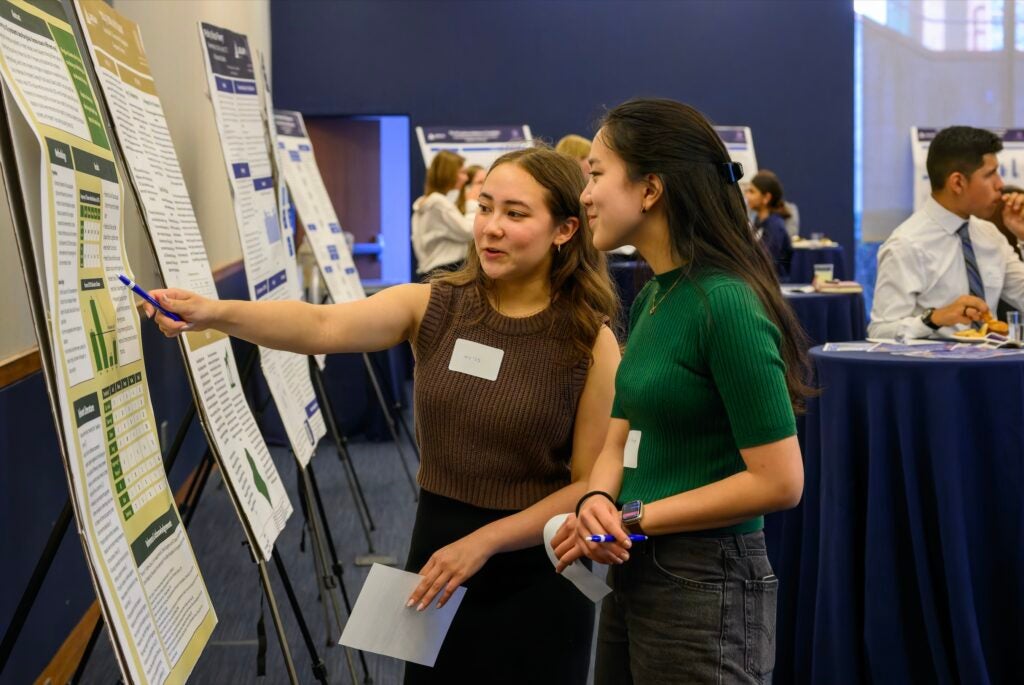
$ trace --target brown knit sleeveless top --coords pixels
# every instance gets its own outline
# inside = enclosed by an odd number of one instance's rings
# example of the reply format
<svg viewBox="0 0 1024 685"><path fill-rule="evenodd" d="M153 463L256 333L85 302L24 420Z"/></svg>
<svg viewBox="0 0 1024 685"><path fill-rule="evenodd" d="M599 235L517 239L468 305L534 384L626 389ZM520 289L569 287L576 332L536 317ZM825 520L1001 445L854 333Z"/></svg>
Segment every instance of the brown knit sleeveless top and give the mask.
<svg viewBox="0 0 1024 685"><path fill-rule="evenodd" d="M563 319L549 308L531 317L511 318L500 314L471 286L460 287L433 282L427 310L413 345L416 357L414 396L416 430L422 458L417 480L424 490L484 508L518 510L529 506L570 483L570 462L575 414L590 363L574 347ZM448 369L455 344L460 338L505 351L495 382Z"/></svg>

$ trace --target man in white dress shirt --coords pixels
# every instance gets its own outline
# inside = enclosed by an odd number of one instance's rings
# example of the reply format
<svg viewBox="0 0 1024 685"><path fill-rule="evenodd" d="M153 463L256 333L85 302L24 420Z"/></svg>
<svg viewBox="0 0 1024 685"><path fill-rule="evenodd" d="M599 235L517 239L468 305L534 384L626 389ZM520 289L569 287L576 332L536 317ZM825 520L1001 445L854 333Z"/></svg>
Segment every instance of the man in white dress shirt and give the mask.
<svg viewBox="0 0 1024 685"><path fill-rule="evenodd" d="M991 216L1001 201L1004 224L1016 235L1024 239L1024 193L1003 196L996 155L1002 148L1002 141L989 131L957 125L940 131L929 146L927 168L933 193L924 205L894 231L880 249L869 336L883 338L923 338L935 333L949 335L984 318L990 310L994 312L1001 298L1013 308L1024 310L1024 265L994 225L978 216Z"/></svg>

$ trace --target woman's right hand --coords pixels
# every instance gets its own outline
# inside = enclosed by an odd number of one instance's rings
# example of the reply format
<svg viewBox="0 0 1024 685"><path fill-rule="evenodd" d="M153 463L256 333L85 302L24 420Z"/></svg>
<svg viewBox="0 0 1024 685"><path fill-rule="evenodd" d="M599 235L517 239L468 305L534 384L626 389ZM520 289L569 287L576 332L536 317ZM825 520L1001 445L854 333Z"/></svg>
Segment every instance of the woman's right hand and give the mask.
<svg viewBox="0 0 1024 685"><path fill-rule="evenodd" d="M175 337L186 331L200 331L210 327L214 320L217 301L205 298L193 292L176 288L156 289L149 292L160 304L163 308L178 315L183 321L177 322L170 319L148 302L143 303L147 317L153 319L167 338Z"/></svg>
<svg viewBox="0 0 1024 685"><path fill-rule="evenodd" d="M620 564L629 559L628 550L632 544L621 523L621 515L612 502L601 496L590 496L582 505L576 524L577 546L584 555L597 562L607 564ZM615 542L596 543L589 540L590 535L607 535L616 537Z"/></svg>

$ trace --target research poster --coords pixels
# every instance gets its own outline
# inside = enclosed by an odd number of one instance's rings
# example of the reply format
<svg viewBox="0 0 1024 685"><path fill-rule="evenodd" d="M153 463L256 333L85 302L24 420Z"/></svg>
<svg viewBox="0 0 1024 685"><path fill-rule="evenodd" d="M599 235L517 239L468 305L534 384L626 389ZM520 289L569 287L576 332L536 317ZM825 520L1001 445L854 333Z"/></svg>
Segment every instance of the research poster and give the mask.
<svg viewBox="0 0 1024 685"><path fill-rule="evenodd" d="M999 172L1005 184L1018 187L1024 187L1024 129L987 128L1002 139L1004 149L997 154L999 165ZM919 209L931 194L931 187L926 165L928 148L941 128L911 127L911 136L912 154L914 173L914 210Z"/></svg>
<svg viewBox="0 0 1024 685"><path fill-rule="evenodd" d="M235 217L243 254L250 299L254 301L301 300L295 256L281 223L264 117L265 101L258 84L247 36L203 22L199 28L207 72L208 84L227 172L232 186ZM260 347L261 366L280 414L294 454L304 468L327 429L310 378L307 358L303 355Z"/></svg>
<svg viewBox="0 0 1024 685"><path fill-rule="evenodd" d="M333 301L339 303L365 298L365 294L347 242L318 168L312 145L306 131L301 113L287 110L275 110L274 116L278 145L291 198L314 253L322 277Z"/></svg>
<svg viewBox="0 0 1024 685"><path fill-rule="evenodd" d="M78 12L129 174L136 189L166 285L183 288L217 299L216 286L146 56L139 27L120 15L103 2L88 0L78 3ZM263 559L270 559L274 542L292 511L284 486L254 418L240 382L236 360L227 335L213 331L186 334L183 341L187 365L207 435L232 493L232 498L247 534Z"/></svg>
<svg viewBox="0 0 1024 685"><path fill-rule="evenodd" d="M286 247L290 280L293 285L292 290L295 297L302 299L303 287L296 260L295 227L292 219L291 202L284 174L274 121L274 109L267 64L263 53L258 53L261 72L261 81L263 94L261 115L263 119L265 134L269 140L269 151L273 165L275 186L277 197L278 219L283 231L283 237Z"/></svg>
<svg viewBox="0 0 1024 685"><path fill-rule="evenodd" d="M743 176L740 181L741 187L745 188L758 170L751 129L745 126L714 126L715 130L725 145L732 161L740 163L743 167Z"/></svg>
<svg viewBox="0 0 1024 685"><path fill-rule="evenodd" d="M125 681L136 683L184 683L218 622L165 476L140 341L140 322L129 292L120 284L118 273L131 274L123 246L123 186L79 46L61 4L52 0L0 0L0 74L17 107L36 135L40 175L22 173L23 196L40 201L41 239L45 269L43 275L53 373L51 378L77 522L112 643Z"/></svg>
<svg viewBox="0 0 1024 685"><path fill-rule="evenodd" d="M464 157L466 165L478 165L488 169L493 162L505 153L533 145L533 137L529 125L518 126L482 126L462 127L440 126L416 127L416 132L425 166L429 167L437 153L444 149Z"/></svg>

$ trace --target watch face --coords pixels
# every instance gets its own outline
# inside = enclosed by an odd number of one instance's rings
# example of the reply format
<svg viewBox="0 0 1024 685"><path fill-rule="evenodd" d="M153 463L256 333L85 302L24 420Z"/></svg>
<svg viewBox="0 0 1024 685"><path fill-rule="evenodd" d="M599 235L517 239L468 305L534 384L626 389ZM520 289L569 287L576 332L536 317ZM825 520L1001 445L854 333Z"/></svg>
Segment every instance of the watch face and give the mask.
<svg viewBox="0 0 1024 685"><path fill-rule="evenodd" d="M638 499L624 504L622 510L622 521L627 522L633 521L639 519L642 506L642 504Z"/></svg>

